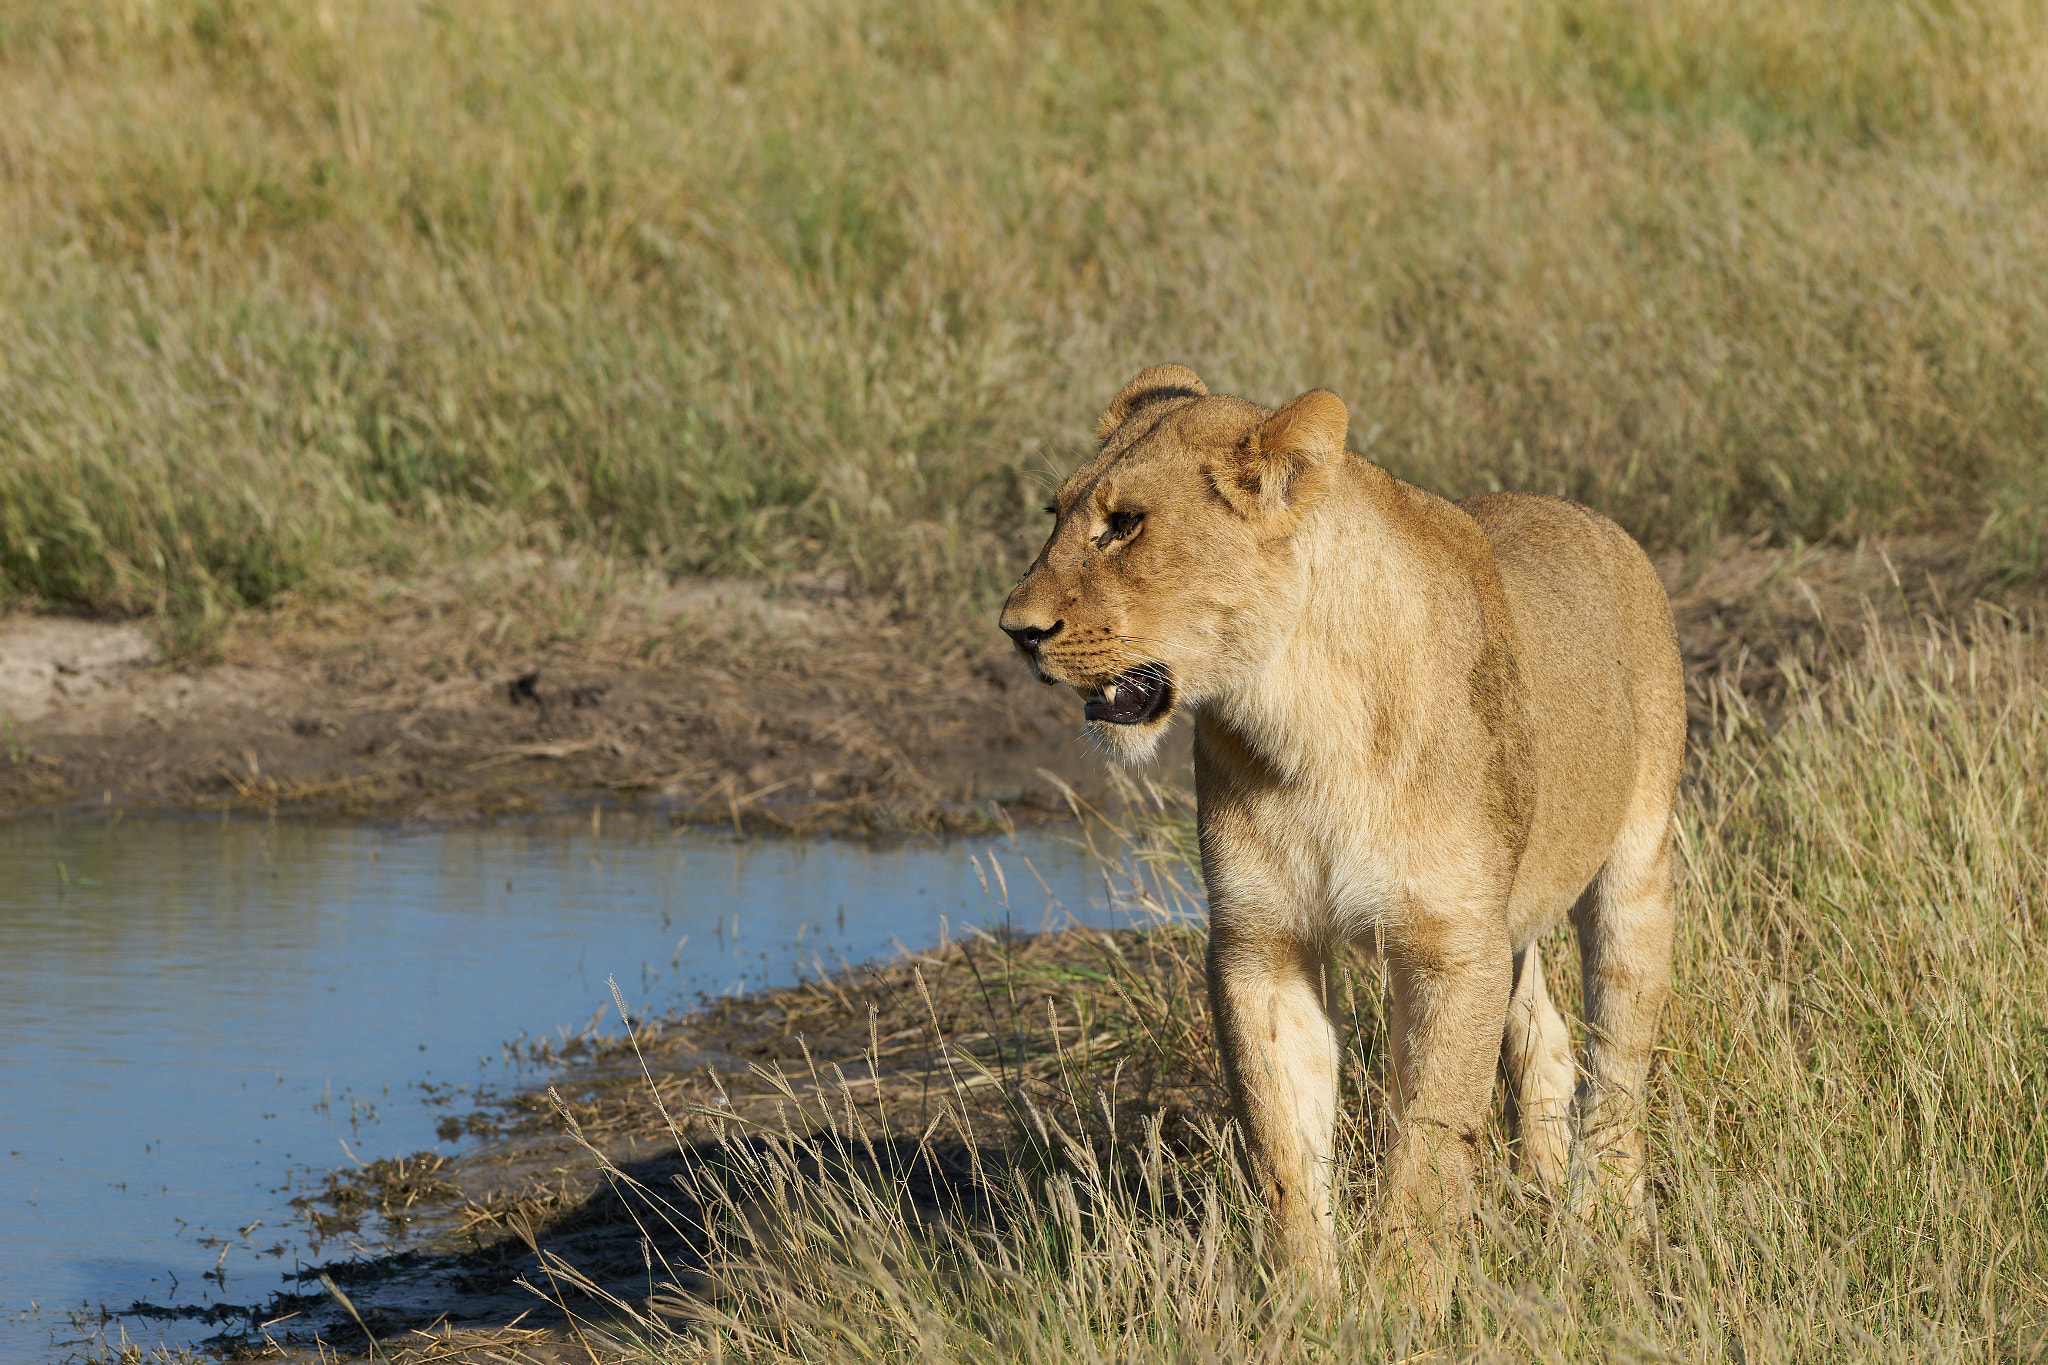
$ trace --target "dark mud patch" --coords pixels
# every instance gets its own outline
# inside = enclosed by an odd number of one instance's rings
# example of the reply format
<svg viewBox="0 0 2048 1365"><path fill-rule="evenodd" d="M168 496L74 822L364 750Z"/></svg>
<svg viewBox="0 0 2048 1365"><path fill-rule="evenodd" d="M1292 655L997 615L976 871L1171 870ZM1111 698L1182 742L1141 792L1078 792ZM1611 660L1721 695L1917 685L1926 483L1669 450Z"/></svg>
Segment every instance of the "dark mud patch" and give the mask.
<svg viewBox="0 0 2048 1365"><path fill-rule="evenodd" d="M0 624L0 813L110 805L118 808L443 821L529 814L589 805L665 810L684 820L749 831L983 829L993 799L1023 818L1068 810L1059 783L1099 793L1103 768L1082 737L1077 704L1031 682L1007 642L986 622L907 619L823 585L721 583L592 586L573 612L541 591L561 589L542 565L521 576L421 587L378 604L250 618L210 664L157 662L136 625L17 616Z"/></svg>

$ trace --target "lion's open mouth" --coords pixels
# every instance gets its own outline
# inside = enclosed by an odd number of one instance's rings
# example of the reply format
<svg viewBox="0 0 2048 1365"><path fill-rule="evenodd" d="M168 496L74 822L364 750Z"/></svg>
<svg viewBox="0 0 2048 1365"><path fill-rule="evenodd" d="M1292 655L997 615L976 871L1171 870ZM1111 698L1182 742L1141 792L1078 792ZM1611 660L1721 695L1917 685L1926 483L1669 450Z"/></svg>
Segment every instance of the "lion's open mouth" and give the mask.
<svg viewBox="0 0 2048 1365"><path fill-rule="evenodd" d="M1145 664L1126 671L1094 693L1085 693L1085 715L1088 720L1120 725L1137 725L1156 719L1170 709L1174 695L1170 674L1162 664Z"/></svg>

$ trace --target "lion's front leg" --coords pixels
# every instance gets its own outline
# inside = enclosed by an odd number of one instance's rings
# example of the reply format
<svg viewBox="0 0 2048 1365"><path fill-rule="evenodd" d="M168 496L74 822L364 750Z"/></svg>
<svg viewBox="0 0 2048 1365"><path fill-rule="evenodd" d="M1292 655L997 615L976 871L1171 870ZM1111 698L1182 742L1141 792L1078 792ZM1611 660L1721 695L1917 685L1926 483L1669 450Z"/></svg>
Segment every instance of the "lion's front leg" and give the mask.
<svg viewBox="0 0 2048 1365"><path fill-rule="evenodd" d="M1409 1277L1424 1308L1440 1314L1448 1308L1452 1242L1473 1213L1478 1160L1513 983L1512 952L1503 917L1485 915L1465 923L1434 921L1382 935L1393 994L1390 1012L1393 1065L1387 1082L1394 1113L1394 1142L1385 1164L1386 1199L1382 1256L1389 1268Z"/></svg>
<svg viewBox="0 0 2048 1365"><path fill-rule="evenodd" d="M1279 1256L1327 1294L1338 1286L1332 1203L1335 1112L1338 1080L1338 1039L1328 1011L1329 963L1325 950L1280 935L1231 927L1227 912L1213 919L1206 964L1219 1049L1251 1180L1266 1201Z"/></svg>

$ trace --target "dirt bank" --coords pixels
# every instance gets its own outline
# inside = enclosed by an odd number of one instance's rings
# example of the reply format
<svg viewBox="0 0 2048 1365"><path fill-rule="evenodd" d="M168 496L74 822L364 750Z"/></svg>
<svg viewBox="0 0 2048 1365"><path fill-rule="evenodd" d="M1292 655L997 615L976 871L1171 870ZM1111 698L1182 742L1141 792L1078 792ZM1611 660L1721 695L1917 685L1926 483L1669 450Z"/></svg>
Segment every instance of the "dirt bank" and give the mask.
<svg viewBox="0 0 2048 1365"><path fill-rule="evenodd" d="M244 624L212 663L165 665L137 626L20 615L0 623L0 710L9 715L0 763L0 810L19 812L105 803L129 809L266 812L410 820L452 820L532 813L577 803L637 804L750 828L965 826L987 821L985 800L1051 808L1056 790L1035 774L1041 766L1085 778L1096 765L1080 738L1076 707L1029 683L1001 636L985 623L901 619L826 582L573 585L575 565L502 565L491 578L395 592L376 605L297 610Z"/></svg>
<svg viewBox="0 0 2048 1365"><path fill-rule="evenodd" d="M1047 771L1091 794L1105 786L1104 768L1082 737L1076 699L1032 684L991 621L902 616L826 581L622 583L578 562L526 558L379 595L346 607L299 606L242 624L209 663L166 664L138 625L22 615L0 620L0 813L24 813L104 803L131 810L222 811L413 820L482 819L596 802L664 809L683 819L766 830L956 827L984 824L990 799L1024 817L1065 807ZM1771 663L1790 650L1824 664L1832 649L1854 648L1866 610L1895 622L1920 613L1958 619L1976 596L1964 547L1917 541L1859 550L1723 548L1712 556L1664 561L1692 682L1695 721L1706 719L1714 680L1725 676L1766 701L1781 682ZM1189 740L1180 726L1165 760L1169 777L1184 774Z"/></svg>

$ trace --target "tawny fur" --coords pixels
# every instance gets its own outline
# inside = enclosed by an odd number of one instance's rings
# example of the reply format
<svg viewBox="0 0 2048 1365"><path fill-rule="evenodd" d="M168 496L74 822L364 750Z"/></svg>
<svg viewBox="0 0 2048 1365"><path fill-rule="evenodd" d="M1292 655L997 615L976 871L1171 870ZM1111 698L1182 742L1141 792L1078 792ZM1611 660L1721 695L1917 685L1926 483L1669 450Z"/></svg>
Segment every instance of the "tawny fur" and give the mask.
<svg viewBox="0 0 2048 1365"><path fill-rule="evenodd" d="M1562 499L1505 493L1450 503L1344 450L1347 411L1332 393L1310 391L1277 412L1209 392L1191 369L1164 365L1139 374L1102 414L1099 453L1057 490L1053 535L1005 607L1003 621L1042 678L1094 695L1133 667L1162 664L1172 677L1171 707L1139 724L1089 723L1101 745L1127 762L1148 759L1175 713L1193 716L1200 845L1210 904L1209 982L1219 1048L1251 1174L1264 1192L1283 1253L1325 1287L1336 1282L1331 1178L1339 1041L1327 991L1332 951L1361 939L1376 943L1389 974L1391 1146L1379 1229L1384 1257L1421 1271L1425 1295L1442 1307L1444 1234L1470 1218L1479 1138L1503 1058L1522 1169L1583 1199L1603 1188L1631 1209L1642 1199L1641 1109L1653 1038L1668 986L1672 932L1671 820L1686 731L1681 669L1666 592L1640 548L1607 518ZM1568 914L1579 932L1589 1044L1580 1066L1546 988L1538 941Z"/></svg>

